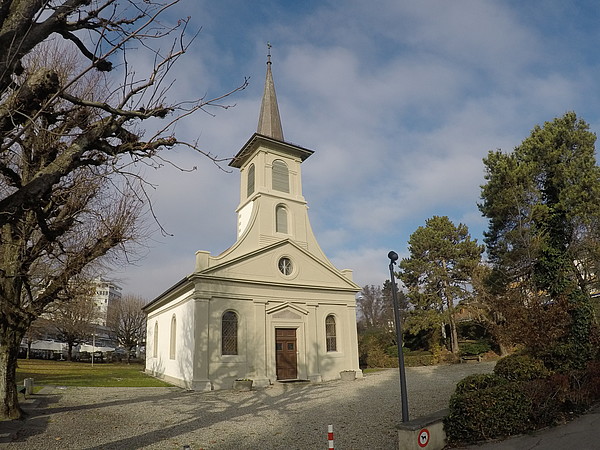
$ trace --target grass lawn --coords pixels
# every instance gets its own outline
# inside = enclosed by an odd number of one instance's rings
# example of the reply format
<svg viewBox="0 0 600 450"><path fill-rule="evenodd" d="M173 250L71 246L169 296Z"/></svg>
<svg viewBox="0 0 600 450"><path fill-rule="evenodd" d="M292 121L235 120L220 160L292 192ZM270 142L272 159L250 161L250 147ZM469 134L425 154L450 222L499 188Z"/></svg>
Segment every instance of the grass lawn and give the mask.
<svg viewBox="0 0 600 450"><path fill-rule="evenodd" d="M171 385L143 373L143 364L107 363L96 363L92 367L91 363L27 359L18 359L17 378L17 384L22 384L24 378L33 378L36 385L80 386L99 387L162 387Z"/></svg>

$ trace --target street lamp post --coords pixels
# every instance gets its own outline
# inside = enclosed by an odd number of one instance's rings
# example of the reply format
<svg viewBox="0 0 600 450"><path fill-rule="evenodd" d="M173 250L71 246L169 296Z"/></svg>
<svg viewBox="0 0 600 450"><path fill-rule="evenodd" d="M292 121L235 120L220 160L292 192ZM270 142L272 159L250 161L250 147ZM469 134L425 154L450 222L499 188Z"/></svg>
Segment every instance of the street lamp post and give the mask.
<svg viewBox="0 0 600 450"><path fill-rule="evenodd" d="M402 422L409 422L408 402L405 371L402 335L399 306L394 271L394 266L398 258L398 253L391 251L387 254L390 261L389 266L393 305L394 310L395 326L398 348L399 374L400 382L402 417Z"/></svg>

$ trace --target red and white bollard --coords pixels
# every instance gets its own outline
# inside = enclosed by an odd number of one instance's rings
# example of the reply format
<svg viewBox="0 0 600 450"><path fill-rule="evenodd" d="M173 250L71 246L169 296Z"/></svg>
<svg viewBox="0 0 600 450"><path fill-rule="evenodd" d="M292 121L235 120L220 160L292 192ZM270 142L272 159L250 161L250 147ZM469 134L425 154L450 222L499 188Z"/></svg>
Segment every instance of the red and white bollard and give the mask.
<svg viewBox="0 0 600 450"><path fill-rule="evenodd" d="M328 445L329 445L328 449L330 450L334 450L334 442L333 425L329 425L328 428Z"/></svg>

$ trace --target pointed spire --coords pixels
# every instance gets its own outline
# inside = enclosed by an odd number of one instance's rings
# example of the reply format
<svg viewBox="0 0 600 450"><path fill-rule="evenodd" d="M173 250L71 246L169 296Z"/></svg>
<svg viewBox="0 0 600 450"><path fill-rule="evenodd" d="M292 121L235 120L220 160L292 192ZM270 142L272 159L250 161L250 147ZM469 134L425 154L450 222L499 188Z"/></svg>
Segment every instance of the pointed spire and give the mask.
<svg viewBox="0 0 600 450"><path fill-rule="evenodd" d="M267 43L268 50L267 61L267 68L265 84L259 119L257 130L257 133L276 139L283 141L283 132L278 107L274 83L273 80L271 68L271 44Z"/></svg>

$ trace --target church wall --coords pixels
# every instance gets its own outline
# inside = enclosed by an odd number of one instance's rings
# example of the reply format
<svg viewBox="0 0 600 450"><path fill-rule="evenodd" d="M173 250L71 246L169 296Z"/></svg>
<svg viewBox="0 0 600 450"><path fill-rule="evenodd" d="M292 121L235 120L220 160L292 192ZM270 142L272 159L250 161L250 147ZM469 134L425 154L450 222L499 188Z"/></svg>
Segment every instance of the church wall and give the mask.
<svg viewBox="0 0 600 450"><path fill-rule="evenodd" d="M346 305L342 305L322 304L317 309L317 324L318 352L320 356L320 373L324 381L340 378L340 371L347 370L355 370L359 372L358 359L354 357L356 350L356 317L354 313L354 308ZM326 326L326 319L330 314L335 318L336 330L336 351L327 351Z"/></svg>
<svg viewBox="0 0 600 450"><path fill-rule="evenodd" d="M257 347L262 347L262 343L257 341L254 319L254 306L251 300L242 298L212 297L209 303L209 314L208 333L209 337L208 354L209 371L208 375L214 389L231 389L235 378L254 378L255 374L254 360ZM222 320L223 314L228 311L236 312L238 319L238 326L237 355L222 355Z"/></svg>
<svg viewBox="0 0 600 450"><path fill-rule="evenodd" d="M353 294L330 291L318 291L306 289L280 287L277 291L271 287L264 287L269 290L257 289L255 293L264 299L267 312L265 325L266 373L271 382L276 380L276 366L274 346L276 328L291 328L296 329L298 360L298 378L321 381L339 378L339 372L343 370L359 370L356 348L356 326L355 303ZM338 347L336 352L327 352L326 345L325 320L330 313L336 317Z"/></svg>
<svg viewBox="0 0 600 450"><path fill-rule="evenodd" d="M264 386L276 381L275 338L275 328L296 328L298 359L298 378L319 381L338 379L340 370L359 370L356 352L356 328L355 303L353 294L330 291L318 291L293 287L228 282L203 278L196 286L196 341L194 389L231 389L233 382L236 378L252 378L256 386ZM222 318L225 311L234 311L238 316L238 355L221 355ZM325 319L329 313L336 316L338 348L336 352L326 352Z"/></svg>
<svg viewBox="0 0 600 450"><path fill-rule="evenodd" d="M157 310L148 315L147 326L146 372L182 387L190 388L193 377L193 361L194 343L193 338L194 316L194 303L189 297L189 293L185 293ZM155 336L158 330L158 337Z"/></svg>
<svg viewBox="0 0 600 450"><path fill-rule="evenodd" d="M320 382L339 378L339 371L355 369L360 377L356 347L356 322L355 301L352 293L326 289L322 290L309 289L297 286L276 286L270 283L249 283L203 277L195 283L193 292L191 287L171 300L167 296L163 305L157 307L148 315L147 350L147 372L179 386L196 390L231 389L236 378L252 378L258 388L277 381L275 346L276 328L296 329L298 378ZM234 355L222 355L222 318L226 311L236 312L238 319L238 353ZM327 352L326 319L329 314L336 318L336 350ZM176 351L174 360L170 354L170 329L173 316L176 320ZM158 323L159 339L155 357L154 346L154 331Z"/></svg>

